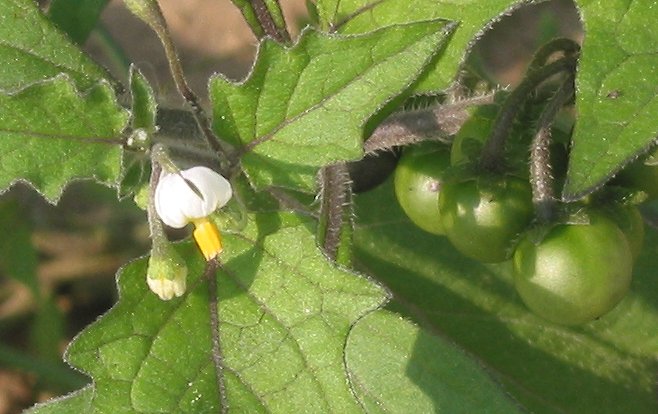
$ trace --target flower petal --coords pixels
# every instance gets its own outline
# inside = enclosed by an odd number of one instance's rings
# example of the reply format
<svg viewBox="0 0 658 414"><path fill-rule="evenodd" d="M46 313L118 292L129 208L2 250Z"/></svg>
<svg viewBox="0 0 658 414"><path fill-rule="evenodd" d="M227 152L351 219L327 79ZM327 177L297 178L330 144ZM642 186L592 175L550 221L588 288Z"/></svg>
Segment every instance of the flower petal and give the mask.
<svg viewBox="0 0 658 414"><path fill-rule="evenodd" d="M171 173L163 173L156 189L155 200L156 211L164 223L171 227L178 228L184 227L190 221L208 216L218 208L223 206L231 199L232 191L229 181L208 167L198 166L183 171L179 174ZM196 189L192 188L190 182Z"/></svg>
<svg viewBox="0 0 658 414"><path fill-rule="evenodd" d="M177 186L177 181L185 182L181 178L174 174L163 173L160 177L155 193L155 208L158 215L163 222L168 226L175 228L182 228L190 221L184 214L179 206L180 196Z"/></svg>

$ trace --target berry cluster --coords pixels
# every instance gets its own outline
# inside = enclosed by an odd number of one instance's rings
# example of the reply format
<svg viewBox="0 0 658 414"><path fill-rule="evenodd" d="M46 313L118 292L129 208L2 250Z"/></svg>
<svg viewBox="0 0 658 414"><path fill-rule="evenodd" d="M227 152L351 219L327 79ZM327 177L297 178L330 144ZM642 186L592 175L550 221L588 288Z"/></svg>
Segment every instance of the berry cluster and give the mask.
<svg viewBox="0 0 658 414"><path fill-rule="evenodd" d="M427 143L406 147L395 171L394 180L395 191L399 204L412 222L422 229L434 234L446 236L457 250L466 256L485 263L513 260L515 287L524 302L532 311L546 319L561 324L580 324L597 318L608 312L624 297L630 286L633 262L642 248L644 233L643 221L637 206L593 197L569 206L551 222L541 223L537 220L533 203L531 185L527 177L511 174L472 173L450 164L450 149L442 143ZM644 168L658 168L642 164ZM621 176L630 182L630 177Z"/></svg>
<svg viewBox="0 0 658 414"><path fill-rule="evenodd" d="M447 237L455 248L464 255L484 263L512 261L515 288L524 303L536 314L555 323L570 325L582 324L598 318L612 310L629 291L634 262L642 248L645 226L636 204L639 198L628 196L641 193L645 200L658 197L658 154L652 154L628 167L606 186L576 202L565 203L555 192L564 182L568 160L570 128L558 128L560 118L573 101L573 57L564 52L563 62L546 63L546 52L516 91L503 95L502 102L478 107L449 145L431 140L405 147L395 171L394 184L398 202L411 221L425 231ZM526 97L542 94L541 83L554 78L555 72L563 75L559 82L543 89L550 89L548 97L537 100L536 111Z"/></svg>

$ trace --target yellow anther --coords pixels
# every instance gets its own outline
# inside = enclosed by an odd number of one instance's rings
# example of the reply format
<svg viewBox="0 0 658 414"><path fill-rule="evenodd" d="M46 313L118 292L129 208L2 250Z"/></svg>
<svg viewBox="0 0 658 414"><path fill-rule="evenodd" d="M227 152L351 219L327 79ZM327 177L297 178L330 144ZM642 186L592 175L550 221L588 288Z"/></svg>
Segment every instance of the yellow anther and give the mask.
<svg viewBox="0 0 658 414"><path fill-rule="evenodd" d="M219 230L215 224L206 217L205 218L197 219L193 221L196 228L193 233L196 242L207 261L212 259L221 253L223 249L222 245L221 236Z"/></svg>

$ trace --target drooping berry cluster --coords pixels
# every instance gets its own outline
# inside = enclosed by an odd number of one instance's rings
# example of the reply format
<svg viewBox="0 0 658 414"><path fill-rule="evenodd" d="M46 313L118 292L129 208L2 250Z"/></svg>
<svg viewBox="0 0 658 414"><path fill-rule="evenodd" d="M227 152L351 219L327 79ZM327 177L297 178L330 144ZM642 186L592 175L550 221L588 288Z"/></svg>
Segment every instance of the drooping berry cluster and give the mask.
<svg viewBox="0 0 658 414"><path fill-rule="evenodd" d="M551 127L573 99L573 66L575 57L564 51L565 57L547 64L546 53L540 51L541 59L537 59L523 83L513 92L504 95L499 103L480 107L462 127L450 145L434 142L406 147L395 172L395 190L400 206L412 222L425 231L446 236L455 248L464 255L484 263L512 260L515 286L521 300L536 314L555 323L572 325L584 323L600 317L614 308L629 290L634 262L642 248L644 232L643 220L636 206L627 201L630 191L641 190L646 196L658 196L651 188L658 180L644 180L637 177L658 176L658 167L642 161L621 174L619 178L581 201L566 203L556 196L566 173L570 131ZM555 83L550 98L529 105L525 97L536 93L541 84L544 89L547 78ZM627 185L626 190L614 186L620 184ZM555 73L562 75L556 83Z"/></svg>

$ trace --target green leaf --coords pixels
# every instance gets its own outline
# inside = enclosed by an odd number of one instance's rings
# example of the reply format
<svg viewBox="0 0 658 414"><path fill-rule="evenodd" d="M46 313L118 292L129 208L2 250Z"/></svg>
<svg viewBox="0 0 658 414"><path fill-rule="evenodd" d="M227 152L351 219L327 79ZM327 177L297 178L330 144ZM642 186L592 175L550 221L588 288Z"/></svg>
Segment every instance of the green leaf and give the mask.
<svg viewBox="0 0 658 414"><path fill-rule="evenodd" d="M646 149L658 136L658 88L658 48L658 32L654 23L658 18L658 9L653 0L636 0L588 1L580 0L579 4L585 28L585 38L580 59L577 80L577 104L578 118L574 132L569 171L563 195L565 199L576 200L600 186L624 165Z"/></svg>
<svg viewBox="0 0 658 414"><path fill-rule="evenodd" d="M431 19L441 19L457 22L458 25L444 51L432 65L419 83L413 90L418 93L436 93L450 86L473 41L503 14L508 13L520 6L533 3L536 1L508 0L491 0L487 1L467 0L458 1L444 0L407 0L403 2L396 0L318 0L317 4L321 25L325 29L336 28L342 34L364 33L394 24L400 24Z"/></svg>
<svg viewBox="0 0 658 414"><path fill-rule="evenodd" d="M129 81L131 94L132 108L132 114L131 125L133 130L139 129L143 129L149 134L153 134L157 131L156 122L156 118L158 107L154 91L145 76L134 65L130 67Z"/></svg>
<svg viewBox="0 0 658 414"><path fill-rule="evenodd" d="M343 350L350 327L363 315L381 306L386 296L379 286L364 278L331 265L315 245L314 226L309 220L286 214L260 214L252 220L242 235L225 235L222 269L218 271L219 327L226 398L232 412L331 412L350 413L361 411L351 392L343 360ZM188 291L183 297L166 302L158 299L145 285L146 259L140 259L125 267L119 277L120 300L111 311L77 337L67 351L67 361L92 376L94 383L94 397L87 412L133 413L140 412L207 413L220 412L221 397L213 357L208 284L201 276L205 262L195 246L189 242L175 246L187 262L189 270Z"/></svg>
<svg viewBox="0 0 658 414"><path fill-rule="evenodd" d="M385 311L377 311L366 316L357 323L351 332L346 347L346 363L354 389L367 412L378 413L427 413L434 412L459 413L492 413L510 414L519 412L518 408L484 372L476 362L450 343L436 336L431 335L393 313Z"/></svg>
<svg viewBox="0 0 658 414"><path fill-rule="evenodd" d="M83 44L97 23L101 13L107 4L109 0L53 0L48 9L48 15L52 22L63 31L68 34L73 41L79 44Z"/></svg>
<svg viewBox="0 0 658 414"><path fill-rule="evenodd" d="M315 187L316 172L321 166L340 160L358 159L362 153L363 127L369 117L390 100L404 91L421 73L433 55L439 52L452 27L441 21L427 21L413 24L392 26L366 35L348 36L329 35L307 30L294 47L287 49L267 39L261 45L256 63L248 79L240 84L234 84L218 76L211 80L210 90L214 111L214 128L219 136L238 147L246 146L241 163L253 185L258 188L274 185L312 191Z"/></svg>
<svg viewBox="0 0 658 414"><path fill-rule="evenodd" d="M120 155L120 134L127 122L127 112L119 106L110 86L105 81L80 96L68 77L63 75L48 81L37 84L12 94L0 94L0 191L17 181L27 181L47 199L52 202L56 201L69 181L79 178L93 178L102 183L110 185L115 183L119 173Z"/></svg>
<svg viewBox="0 0 658 414"><path fill-rule="evenodd" d="M33 0L0 0L0 91L12 92L31 84L64 73L68 74L80 89L87 89L101 79L108 77L108 73L92 61L79 49L42 14Z"/></svg>
<svg viewBox="0 0 658 414"><path fill-rule="evenodd" d="M24 412L24 414L50 414L73 413L91 413L91 403L94 395L94 389L90 386L79 391L51 401L36 406Z"/></svg>
<svg viewBox="0 0 658 414"><path fill-rule="evenodd" d="M571 328L550 324L531 314L523 305L512 284L510 263L485 265L463 257L444 238L421 232L406 219L394 199L392 186L388 183L374 191L360 196L357 201L356 216L361 219L355 231L356 260L390 288L396 300L390 307L412 318L432 332L438 332L478 358L528 411L536 413L654 413L658 411L655 389L658 372L658 286L655 282L655 269L658 264L654 252L658 237L652 230L645 250L636 263L631 292L614 311L596 321L580 327Z"/></svg>

